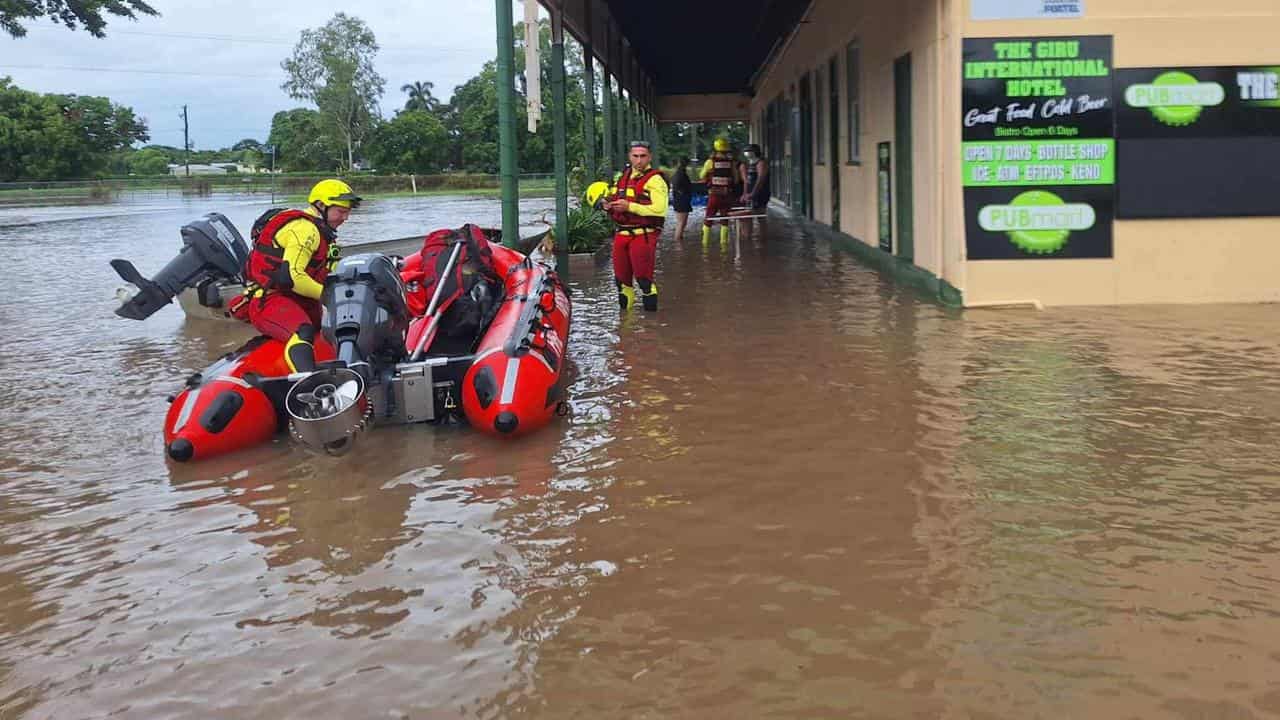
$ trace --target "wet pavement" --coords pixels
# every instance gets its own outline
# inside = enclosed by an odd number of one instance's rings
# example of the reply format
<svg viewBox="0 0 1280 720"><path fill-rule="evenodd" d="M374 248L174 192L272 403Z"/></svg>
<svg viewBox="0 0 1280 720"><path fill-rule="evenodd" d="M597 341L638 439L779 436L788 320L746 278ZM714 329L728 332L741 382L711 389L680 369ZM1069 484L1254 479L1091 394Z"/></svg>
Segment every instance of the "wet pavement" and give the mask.
<svg viewBox="0 0 1280 720"><path fill-rule="evenodd" d="M128 257L151 273L176 252L180 224L211 209L224 210L243 231L264 206L200 200L104 209L85 219L56 209L0 210L0 244L11 264L0 300L0 378L8 393L0 419L0 717L381 717L874 718L1261 717L1280 715L1280 564L1273 551L1280 519L1279 307L1268 305L951 311L920 299L781 217L762 236L723 245L665 237L659 259L662 311L619 318L607 267L573 273L572 415L512 444L454 428L379 428L343 458L316 457L285 442L183 468L162 459L163 400L188 374L249 337L248 327L185 320L175 304L142 324L116 318L111 257ZM496 224L501 214L493 200L401 199L372 202L342 230L348 243L395 237L468 221ZM524 204L521 219L531 230L550 200Z"/></svg>

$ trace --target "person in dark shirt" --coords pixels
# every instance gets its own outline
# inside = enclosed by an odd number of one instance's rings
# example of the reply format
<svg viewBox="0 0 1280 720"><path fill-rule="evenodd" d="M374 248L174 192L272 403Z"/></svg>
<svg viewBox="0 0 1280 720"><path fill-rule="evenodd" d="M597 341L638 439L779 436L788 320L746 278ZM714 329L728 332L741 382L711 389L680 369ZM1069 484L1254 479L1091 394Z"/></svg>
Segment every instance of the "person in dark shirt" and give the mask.
<svg viewBox="0 0 1280 720"><path fill-rule="evenodd" d="M688 157L681 157L673 173L671 181L671 203L675 212L676 224L674 238L681 241L687 224L688 216L692 208L692 183L687 173L688 165L690 161Z"/></svg>

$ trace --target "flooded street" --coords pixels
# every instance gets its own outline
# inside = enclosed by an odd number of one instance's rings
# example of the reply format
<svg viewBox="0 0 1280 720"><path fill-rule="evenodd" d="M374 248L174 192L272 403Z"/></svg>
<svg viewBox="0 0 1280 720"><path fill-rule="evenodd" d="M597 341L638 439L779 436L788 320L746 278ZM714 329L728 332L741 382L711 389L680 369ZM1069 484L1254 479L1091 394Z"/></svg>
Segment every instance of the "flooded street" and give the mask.
<svg viewBox="0 0 1280 720"><path fill-rule="evenodd" d="M571 416L512 444L456 428L380 427L343 458L316 457L285 441L189 467L165 464L161 435L166 399L186 376L253 335L249 326L186 321L175 303L141 324L116 318L114 256L152 274L179 249L178 227L208 210L224 211L244 233L265 204L174 199L158 204L0 210L0 244L9 265L0 299L0 378L7 393L0 416L0 718L502 718L925 718L1263 717L1280 715L1280 431L1280 305L952 311L923 300L783 218L772 219L768 237L703 248L695 225L682 243L667 235L658 258L662 311L620 319L608 268L573 274ZM341 229L346 245L470 222L499 225L499 203L490 199L404 198L370 202ZM529 233L552 200L528 200L520 210Z"/></svg>

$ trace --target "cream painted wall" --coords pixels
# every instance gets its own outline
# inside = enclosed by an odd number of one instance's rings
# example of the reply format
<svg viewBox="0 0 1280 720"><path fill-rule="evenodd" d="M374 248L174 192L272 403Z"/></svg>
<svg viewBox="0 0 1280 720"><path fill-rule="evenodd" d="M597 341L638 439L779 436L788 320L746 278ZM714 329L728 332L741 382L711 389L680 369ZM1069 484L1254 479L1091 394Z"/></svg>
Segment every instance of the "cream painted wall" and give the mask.
<svg viewBox="0 0 1280 720"><path fill-rule="evenodd" d="M970 304L1035 299L1047 304L1097 304L1280 301L1280 218L1117 221L1114 225L1114 259L1106 260L969 261L966 268L965 301ZM1280 62L1280 0L1085 0L1085 18L1070 20L970 21L968 0L963 0L963 33L970 37L1113 34L1115 67L1226 65Z"/></svg>
<svg viewBox="0 0 1280 720"><path fill-rule="evenodd" d="M915 263L959 286L962 282L960 211L954 207L958 194L947 190L958 183L959 131L941 133L937 118L949 106L954 117L959 115L959 45L949 27L958 27L952 9L956 0L818 0L785 49L758 78L751 113L757 118L768 103L791 87L804 73L826 68L831 56L837 56L840 122L838 147L828 149L828 163L833 153L841 171L840 230L872 246L877 245L876 143L894 140L894 60L911 52L913 73L913 212ZM845 48L856 37L861 45L861 93L860 164L847 164L847 113ZM814 166L814 218L826 224L831 218L830 165ZM826 93L814 103L814 110L829 118Z"/></svg>

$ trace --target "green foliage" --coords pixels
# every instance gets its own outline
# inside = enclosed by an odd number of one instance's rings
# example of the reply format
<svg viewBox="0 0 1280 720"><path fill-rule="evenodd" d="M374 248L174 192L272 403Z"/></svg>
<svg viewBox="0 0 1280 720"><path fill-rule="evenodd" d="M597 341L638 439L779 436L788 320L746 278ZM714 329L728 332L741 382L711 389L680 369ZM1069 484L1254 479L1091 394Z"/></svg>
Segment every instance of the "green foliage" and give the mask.
<svg viewBox="0 0 1280 720"><path fill-rule="evenodd" d="M498 120L496 86L496 62L490 61L485 64L479 74L455 89L451 104L450 126L455 143L454 164L468 172L498 173Z"/></svg>
<svg viewBox="0 0 1280 720"><path fill-rule="evenodd" d="M447 159L449 138L443 123L434 115L426 111L414 110L399 113L393 120L381 124L375 131L369 145L369 157L381 172L426 173L438 172Z"/></svg>
<svg viewBox="0 0 1280 720"><path fill-rule="evenodd" d="M455 167L471 172L496 173L499 167L498 144L497 68L494 61L484 64L480 73L455 89L449 106L447 124L454 146L450 159ZM516 119L519 168L521 172L552 172L554 155L552 112L550 27L545 20L540 25L542 120L536 133L529 133L527 127L527 99L524 90L524 34L522 24L516 27L515 70L521 81L516 92ZM566 120L567 156L571 160L585 156L583 133L585 111L584 70L580 52L566 42Z"/></svg>
<svg viewBox="0 0 1280 720"><path fill-rule="evenodd" d="M82 25L87 32L96 37L103 37L106 23L103 17L103 12L136 20L138 13L153 16L158 15L157 11L141 0L0 0L0 27L15 38L25 36L26 30L21 21L47 16L73 30Z"/></svg>
<svg viewBox="0 0 1280 720"><path fill-rule="evenodd" d="M433 96L434 83L418 81L401 86L401 91L409 94L403 110L408 111L418 110L434 114L439 113L442 108L440 101Z"/></svg>
<svg viewBox="0 0 1280 720"><path fill-rule="evenodd" d="M130 173L137 175L160 175L168 173L169 158L164 152L154 149L144 149L131 154L128 159L128 168Z"/></svg>
<svg viewBox="0 0 1280 720"><path fill-rule="evenodd" d="M245 138L235 143L230 149L234 151L242 151L249 150L260 151L262 144L257 140L250 138Z"/></svg>
<svg viewBox="0 0 1280 720"><path fill-rule="evenodd" d="M570 253L583 253L594 252L600 248L606 240L612 236L614 229L612 221L603 211L590 206L578 206L571 208L567 217L568 237L567 243Z"/></svg>
<svg viewBox="0 0 1280 720"><path fill-rule="evenodd" d="M2 77L0 84L0 180L32 179L38 180L93 177L105 172L114 156L134 142L149 139L145 123L134 116L132 109L114 104L102 97L35 93L17 88L9 77Z"/></svg>
<svg viewBox="0 0 1280 720"><path fill-rule="evenodd" d="M276 146L276 168L289 172L331 172L342 164L343 151L341 142L330 124L326 123L318 111L302 108L278 112L273 117L268 144Z"/></svg>
<svg viewBox="0 0 1280 720"><path fill-rule="evenodd" d="M718 137L724 137L730 142L735 152L740 154L749 142L749 130L746 124L741 122L724 122L720 123L670 123L659 126L659 156L656 162L665 166L674 166L682 156L703 161L711 153L714 140ZM700 168L692 167L691 172L695 176Z"/></svg>
<svg viewBox="0 0 1280 720"><path fill-rule="evenodd" d="M361 19L339 12L322 28L304 30L292 56L281 63L288 77L281 87L294 99L310 101L315 104L327 124L331 124L345 144L347 170L353 166L356 149L372 129L378 116L378 100L384 92L385 80L374 70L373 61L379 47L373 33Z"/></svg>

